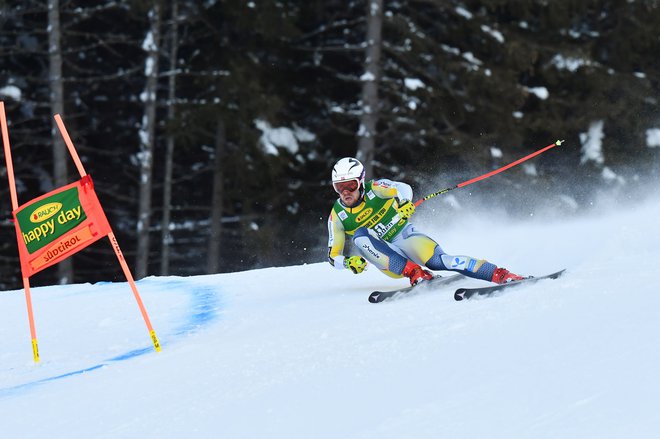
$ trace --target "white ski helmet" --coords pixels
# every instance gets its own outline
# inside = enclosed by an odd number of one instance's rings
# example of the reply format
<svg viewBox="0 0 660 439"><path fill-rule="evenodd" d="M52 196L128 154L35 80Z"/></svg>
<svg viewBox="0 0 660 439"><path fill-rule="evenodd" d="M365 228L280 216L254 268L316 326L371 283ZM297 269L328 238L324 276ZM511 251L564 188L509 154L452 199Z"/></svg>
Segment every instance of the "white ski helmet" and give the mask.
<svg viewBox="0 0 660 439"><path fill-rule="evenodd" d="M332 169L332 182L336 192L337 190L336 183L340 183L355 180L358 182L358 186L362 191L364 187L365 171L364 167L360 161L351 157L346 157L339 160Z"/></svg>

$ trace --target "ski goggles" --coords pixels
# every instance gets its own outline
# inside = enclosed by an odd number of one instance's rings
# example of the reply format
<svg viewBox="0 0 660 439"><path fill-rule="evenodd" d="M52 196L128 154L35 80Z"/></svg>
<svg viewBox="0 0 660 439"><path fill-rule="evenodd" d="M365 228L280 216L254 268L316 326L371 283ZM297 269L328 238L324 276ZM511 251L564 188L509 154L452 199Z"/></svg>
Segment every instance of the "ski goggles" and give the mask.
<svg viewBox="0 0 660 439"><path fill-rule="evenodd" d="M353 192L359 188L359 180L355 179L350 180L337 182L333 182L333 186L335 191L340 194L345 191Z"/></svg>

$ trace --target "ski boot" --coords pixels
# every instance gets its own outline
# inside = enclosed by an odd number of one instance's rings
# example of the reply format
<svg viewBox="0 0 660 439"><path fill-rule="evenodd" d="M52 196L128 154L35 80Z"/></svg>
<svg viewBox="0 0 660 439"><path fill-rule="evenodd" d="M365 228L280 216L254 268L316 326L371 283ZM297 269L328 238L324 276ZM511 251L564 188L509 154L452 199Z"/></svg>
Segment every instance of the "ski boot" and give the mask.
<svg viewBox="0 0 660 439"><path fill-rule="evenodd" d="M501 284L518 281L525 279L525 277L520 276L511 272L504 268L497 268L494 272L491 281L498 284Z"/></svg>
<svg viewBox="0 0 660 439"><path fill-rule="evenodd" d="M414 286L421 282L433 279L433 274L429 271L424 269L419 265L411 261L407 261L407 262L402 273L403 276L409 278L411 286Z"/></svg>

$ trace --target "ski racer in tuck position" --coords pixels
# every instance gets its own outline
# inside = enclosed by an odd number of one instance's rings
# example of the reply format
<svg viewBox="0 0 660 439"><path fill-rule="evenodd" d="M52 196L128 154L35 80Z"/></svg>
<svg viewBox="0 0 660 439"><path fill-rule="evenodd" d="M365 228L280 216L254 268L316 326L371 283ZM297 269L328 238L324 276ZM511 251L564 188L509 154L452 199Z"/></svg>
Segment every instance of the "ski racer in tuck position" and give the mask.
<svg viewBox="0 0 660 439"><path fill-rule="evenodd" d="M395 278L407 277L412 285L434 278L431 270L445 270L454 271L470 277L502 284L524 278L487 261L465 256L447 255L437 242L415 228L408 220L415 211L412 189L408 184L384 179L365 181L365 171L361 162L354 158L347 157L338 161L332 169L332 184L339 197L334 204L328 220L329 242L328 261L338 270L348 269L356 274L364 272L368 261L388 276ZM343 256L346 235L352 236L353 243L360 255Z"/></svg>

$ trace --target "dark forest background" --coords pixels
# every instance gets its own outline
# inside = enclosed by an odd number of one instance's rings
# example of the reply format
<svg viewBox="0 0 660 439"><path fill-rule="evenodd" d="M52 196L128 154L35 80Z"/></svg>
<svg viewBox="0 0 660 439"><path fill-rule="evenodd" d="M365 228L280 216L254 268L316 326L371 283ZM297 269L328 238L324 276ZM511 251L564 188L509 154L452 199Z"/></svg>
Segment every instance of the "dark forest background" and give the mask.
<svg viewBox="0 0 660 439"><path fill-rule="evenodd" d="M373 175L411 182L418 197L484 173L562 138L567 142L534 160L532 167L520 167L480 184L480 205L508 209L513 216L534 200L543 200L565 215L588 210L599 193L632 198L660 173L660 150L653 135L660 129L660 6L657 1L610 0L318 1L173 0L153 1L0 1L0 100L5 102L20 204L79 177L54 126L53 114L61 114L94 184L126 257L138 278L163 274L190 275L323 261L326 253L326 218L335 195L329 183L330 166L342 156L359 156ZM67 263L34 276L33 285L104 280L124 280L109 243L102 241L71 257ZM0 187L0 289L19 288L21 281L4 159ZM597 155L584 149L595 140L602 148Z"/></svg>

